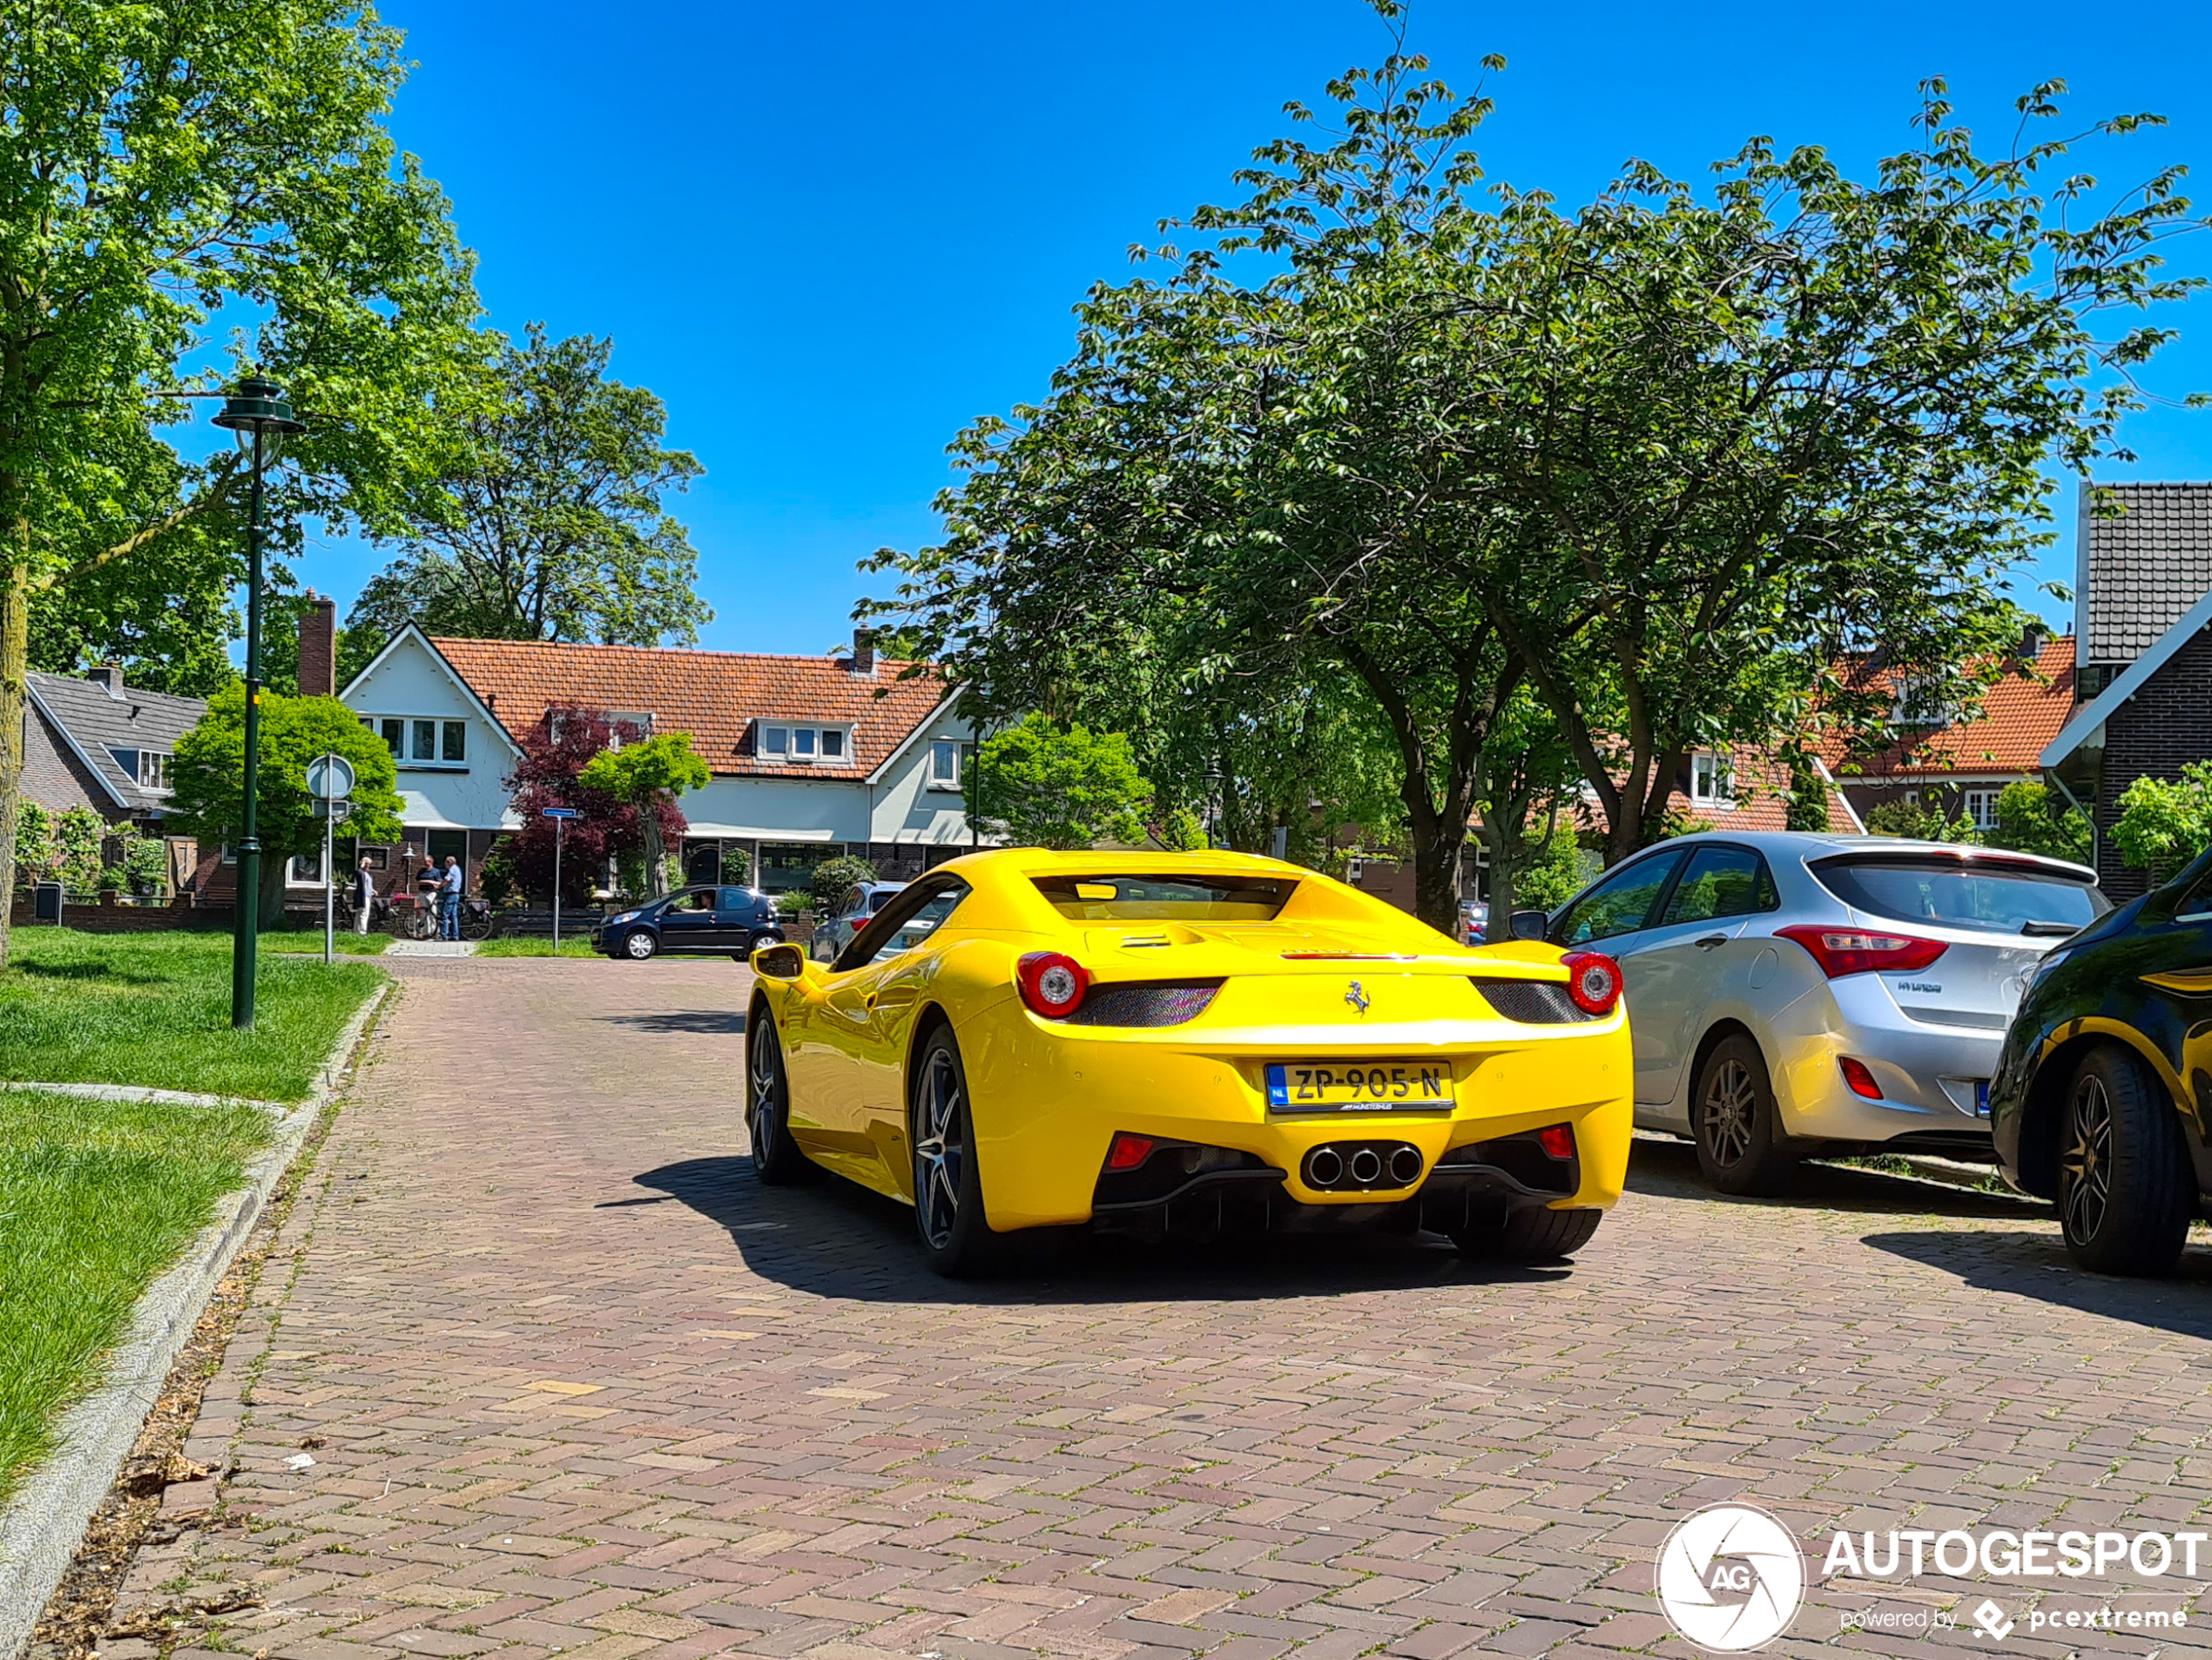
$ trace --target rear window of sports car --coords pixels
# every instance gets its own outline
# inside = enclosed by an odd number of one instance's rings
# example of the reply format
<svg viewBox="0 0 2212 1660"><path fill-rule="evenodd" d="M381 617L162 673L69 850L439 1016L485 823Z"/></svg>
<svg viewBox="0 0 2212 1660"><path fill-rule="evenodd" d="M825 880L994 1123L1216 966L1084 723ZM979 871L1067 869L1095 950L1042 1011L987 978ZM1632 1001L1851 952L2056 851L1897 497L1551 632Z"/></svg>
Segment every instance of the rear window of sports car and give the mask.
<svg viewBox="0 0 2212 1660"><path fill-rule="evenodd" d="M1102 873L1092 874L1034 877L1036 887L1064 917L1077 921L1267 921L1276 917L1298 886L1296 880L1234 876Z"/></svg>

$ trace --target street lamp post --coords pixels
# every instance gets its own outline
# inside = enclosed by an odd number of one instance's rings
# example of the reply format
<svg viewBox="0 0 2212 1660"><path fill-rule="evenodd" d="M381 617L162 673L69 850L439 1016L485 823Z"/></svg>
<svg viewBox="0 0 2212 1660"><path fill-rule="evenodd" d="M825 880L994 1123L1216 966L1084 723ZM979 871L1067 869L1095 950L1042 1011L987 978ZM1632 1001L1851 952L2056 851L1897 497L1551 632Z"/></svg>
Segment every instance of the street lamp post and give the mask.
<svg viewBox="0 0 2212 1660"><path fill-rule="evenodd" d="M558 955L560 944L563 845L566 824L582 815L579 810L565 807L555 806L542 809L543 815L555 821L556 836L555 880L553 887L552 935L554 954Z"/></svg>
<svg viewBox="0 0 2212 1660"><path fill-rule="evenodd" d="M253 1026L260 847L257 819L262 599L261 514L264 465L280 449L282 437L304 429L278 385L258 375L240 381L214 423L233 432L251 456L248 535L247 628L241 825L237 864L232 1010L233 1029L248 1029Z"/></svg>

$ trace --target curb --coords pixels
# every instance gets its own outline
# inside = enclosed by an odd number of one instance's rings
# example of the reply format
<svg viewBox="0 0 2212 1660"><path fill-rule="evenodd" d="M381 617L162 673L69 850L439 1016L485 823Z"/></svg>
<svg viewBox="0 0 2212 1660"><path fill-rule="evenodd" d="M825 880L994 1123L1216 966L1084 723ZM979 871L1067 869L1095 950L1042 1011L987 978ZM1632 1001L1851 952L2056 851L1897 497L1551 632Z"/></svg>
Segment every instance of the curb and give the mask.
<svg viewBox="0 0 2212 1660"><path fill-rule="evenodd" d="M335 1042L308 1097L278 1121L273 1141L247 1168L244 1185L231 1194L181 1259L141 1295L125 1337L110 1356L102 1385L64 1415L55 1449L0 1513L0 1660L18 1660L77 1553L90 1521L111 1488L184 1345L273 1191L330 1101L368 1027L395 990L388 979L361 1007Z"/></svg>

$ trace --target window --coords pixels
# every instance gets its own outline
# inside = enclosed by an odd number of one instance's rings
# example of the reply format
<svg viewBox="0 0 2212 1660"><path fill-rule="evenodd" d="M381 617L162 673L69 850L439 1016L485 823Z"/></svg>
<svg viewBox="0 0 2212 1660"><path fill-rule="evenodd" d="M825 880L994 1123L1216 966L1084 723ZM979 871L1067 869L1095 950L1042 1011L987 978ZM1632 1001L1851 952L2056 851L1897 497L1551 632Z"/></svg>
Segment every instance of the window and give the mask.
<svg viewBox="0 0 2212 1660"><path fill-rule="evenodd" d="M237 852L233 845L226 841L219 845L219 863L226 866L234 866L237 862Z"/></svg>
<svg viewBox="0 0 2212 1660"><path fill-rule="evenodd" d="M415 766L457 765L466 762L467 724L466 720L440 720L432 719L363 716L360 718L361 725L379 734L395 761Z"/></svg>
<svg viewBox="0 0 2212 1660"><path fill-rule="evenodd" d="M934 788L959 789L961 780L962 745L954 740L940 739L933 742L929 778L928 782Z"/></svg>
<svg viewBox="0 0 2212 1660"><path fill-rule="evenodd" d="M1996 821L1996 802L2000 791L1994 787L1966 788L1963 793L1962 806L1964 813L1977 829L1986 830L1994 827Z"/></svg>
<svg viewBox="0 0 2212 1660"><path fill-rule="evenodd" d="M844 762L849 759L851 748L849 732L847 728L778 723L759 725L756 752L762 759L784 759L802 764L813 764L819 760Z"/></svg>
<svg viewBox="0 0 2212 1660"><path fill-rule="evenodd" d="M397 719L385 718L381 720L381 734L395 760L404 758L405 723Z"/></svg>
<svg viewBox="0 0 2212 1660"><path fill-rule="evenodd" d="M775 894L808 887L814 867L842 853L842 844L831 842L782 843L761 842L757 883L761 890Z"/></svg>
<svg viewBox="0 0 2212 1660"><path fill-rule="evenodd" d="M2175 906L2175 920L2178 921L2195 921L2212 919L2212 871L2209 871Z"/></svg>
<svg viewBox="0 0 2212 1660"><path fill-rule="evenodd" d="M317 848L311 851L293 855L288 862L287 881L293 885L320 885L322 881L321 861L321 850Z"/></svg>
<svg viewBox="0 0 2212 1660"><path fill-rule="evenodd" d="M835 970L842 972L889 960L921 943L948 920L970 891L966 883L949 876L919 883L900 894L898 902L887 908L856 935L833 965Z"/></svg>
<svg viewBox="0 0 2212 1660"><path fill-rule="evenodd" d="M1298 885L1295 880L1110 872L1098 874L1041 876L1034 879L1037 888L1062 916L1076 921L1267 921L1279 913Z"/></svg>
<svg viewBox="0 0 2212 1660"><path fill-rule="evenodd" d="M165 792L170 789L169 771L172 756L167 752L141 750L138 756L138 780L141 787L152 791Z"/></svg>
<svg viewBox="0 0 2212 1660"><path fill-rule="evenodd" d="M1668 902L1659 926L1707 921L1778 908L1778 895L1764 860L1748 848L1708 845L1698 848Z"/></svg>
<svg viewBox="0 0 2212 1660"><path fill-rule="evenodd" d="M1925 677L1910 677L1898 683L1892 718L1898 725L1918 727L1938 727L1949 725L1955 712L1947 705L1940 685Z"/></svg>
<svg viewBox="0 0 2212 1660"><path fill-rule="evenodd" d="M1856 855L1820 860L1811 867L1821 883L1845 904L1883 918L2013 935L2038 934L2086 926L2110 907L2094 887L2028 867L2002 865L1986 857L1969 862L1965 857Z"/></svg>
<svg viewBox="0 0 2212 1660"><path fill-rule="evenodd" d="M1681 850L1661 853L1630 864L1602 881L1571 904L1554 933L1554 943L1581 945L1643 929L1666 883L1684 856Z"/></svg>
<svg viewBox="0 0 2212 1660"><path fill-rule="evenodd" d="M1734 803L1734 783L1730 761L1726 753L1701 752L1692 755L1690 768L1690 798L1694 805L1714 807L1731 806Z"/></svg>
<svg viewBox="0 0 2212 1660"><path fill-rule="evenodd" d="M411 721L412 739L410 758L416 762L431 761L436 759L437 721L417 719Z"/></svg>
<svg viewBox="0 0 2212 1660"><path fill-rule="evenodd" d="M136 779L138 769L138 750L110 746L109 753L118 768L128 777Z"/></svg>
<svg viewBox="0 0 2212 1660"><path fill-rule="evenodd" d="M458 763L465 760L466 721L448 720L442 723L442 739L441 760L448 763Z"/></svg>

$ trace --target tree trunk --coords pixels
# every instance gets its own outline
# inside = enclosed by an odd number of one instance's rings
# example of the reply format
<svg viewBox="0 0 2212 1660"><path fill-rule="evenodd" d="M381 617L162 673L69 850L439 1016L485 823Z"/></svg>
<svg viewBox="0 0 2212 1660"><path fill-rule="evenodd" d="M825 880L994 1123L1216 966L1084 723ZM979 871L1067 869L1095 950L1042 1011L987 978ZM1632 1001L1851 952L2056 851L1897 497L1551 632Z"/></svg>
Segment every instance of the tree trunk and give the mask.
<svg viewBox="0 0 2212 1660"><path fill-rule="evenodd" d="M645 867L644 880L646 899L659 899L668 892L665 849L656 804L649 801L641 805L639 810Z"/></svg>
<svg viewBox="0 0 2212 1660"><path fill-rule="evenodd" d="M1455 823L1451 813L1431 815L1431 823L1413 835L1416 914L1420 920L1453 941L1460 940L1460 868L1466 835L1464 815Z"/></svg>
<svg viewBox="0 0 2212 1660"><path fill-rule="evenodd" d="M27 630L30 599L30 527L21 498L20 480L0 480L0 530L6 541L6 573L0 584L0 968L5 968L10 942L10 928L16 879L17 832L24 771L27 688Z"/></svg>
<svg viewBox="0 0 2212 1660"><path fill-rule="evenodd" d="M290 863L290 855L265 848L261 855L258 881L258 930L265 932L279 927L283 920L287 875Z"/></svg>
<svg viewBox="0 0 2212 1660"><path fill-rule="evenodd" d="M1485 943L1496 943L1511 938L1509 922L1515 899L1517 877L1514 867L1518 848L1514 845L1519 827L1505 827L1499 815L1486 807L1482 814L1481 833L1488 857L1489 883L1489 924L1485 935Z"/></svg>

